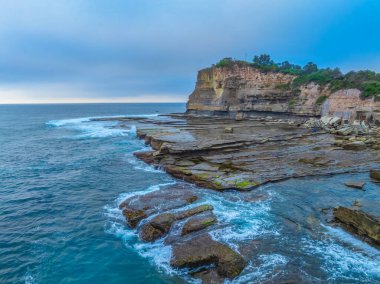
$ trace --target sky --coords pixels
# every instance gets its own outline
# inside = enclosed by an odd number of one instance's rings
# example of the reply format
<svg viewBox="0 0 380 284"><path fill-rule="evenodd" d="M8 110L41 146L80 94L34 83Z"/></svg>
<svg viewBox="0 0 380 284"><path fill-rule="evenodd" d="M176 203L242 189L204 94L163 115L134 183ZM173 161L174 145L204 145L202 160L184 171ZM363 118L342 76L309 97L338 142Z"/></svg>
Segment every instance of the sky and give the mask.
<svg viewBox="0 0 380 284"><path fill-rule="evenodd" d="M380 72L380 1L376 0L154 0L21 0L0 0L0 103L60 103L83 102L185 102L195 85L197 71L227 57L250 61L257 54L268 53L277 62L288 60L293 63L303 65L311 60L321 67L340 67L342 71L369 69Z"/></svg>

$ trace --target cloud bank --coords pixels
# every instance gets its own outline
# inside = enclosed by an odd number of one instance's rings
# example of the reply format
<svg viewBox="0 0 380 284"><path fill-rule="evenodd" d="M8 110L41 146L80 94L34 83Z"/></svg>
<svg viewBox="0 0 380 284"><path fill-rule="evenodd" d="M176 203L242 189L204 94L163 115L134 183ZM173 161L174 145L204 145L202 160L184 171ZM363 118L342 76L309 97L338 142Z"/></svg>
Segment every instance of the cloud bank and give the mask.
<svg viewBox="0 0 380 284"><path fill-rule="evenodd" d="M181 0L131 1L113 0L109 1L93 0L59 0L55 1L39 0L26 0L20 1L0 0L0 103L67 102L158 101L185 101L194 86L197 70L208 66L226 56L250 60L254 54L269 53L277 60L289 60L299 64L312 60L322 66L340 66L345 71L352 69L372 69L380 71L380 40L378 28L380 24L380 2L373 0L364 1L324 0L319 1L297 0Z"/></svg>

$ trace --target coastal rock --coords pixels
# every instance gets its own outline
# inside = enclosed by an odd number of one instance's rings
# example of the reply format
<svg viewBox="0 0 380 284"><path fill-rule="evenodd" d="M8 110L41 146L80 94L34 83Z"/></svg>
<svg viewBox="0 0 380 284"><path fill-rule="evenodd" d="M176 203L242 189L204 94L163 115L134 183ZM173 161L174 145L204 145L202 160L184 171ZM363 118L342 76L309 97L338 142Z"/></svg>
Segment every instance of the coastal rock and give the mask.
<svg viewBox="0 0 380 284"><path fill-rule="evenodd" d="M206 205L201 205L193 208L178 212L174 213L163 213L158 215L148 222L141 227L139 236L142 241L151 242L163 237L169 232L174 222L180 220L190 217L194 215L213 210L213 207L210 205L204 204Z"/></svg>
<svg viewBox="0 0 380 284"><path fill-rule="evenodd" d="M380 181L380 170L375 169L371 169L373 170L370 170L370 177L375 180Z"/></svg>
<svg viewBox="0 0 380 284"><path fill-rule="evenodd" d="M149 222L143 225L141 229L140 228L140 233L139 235L142 240L147 242L151 242L156 240L162 237L168 233L173 223L176 219L174 214L168 213L163 213L154 218Z"/></svg>
<svg viewBox="0 0 380 284"><path fill-rule="evenodd" d="M338 135L346 136L351 134L353 131L351 127L343 127L345 128L338 129L337 132Z"/></svg>
<svg viewBox="0 0 380 284"><path fill-rule="evenodd" d="M366 148L366 144L362 141L355 141L355 142L344 144L342 145L343 149L348 150L356 150L354 151L362 150Z"/></svg>
<svg viewBox="0 0 380 284"><path fill-rule="evenodd" d="M215 265L218 273L221 276L229 278L233 278L239 275L246 265L246 262L242 256L227 246L214 240L207 234L203 235L197 236L187 241L173 245L173 249L172 258L170 262L171 265L176 268L191 268L200 267L206 265Z"/></svg>
<svg viewBox="0 0 380 284"><path fill-rule="evenodd" d="M139 223L142 220L156 213L182 207L194 202L199 198L195 195L190 190L186 190L179 185L170 187L160 190L151 192L144 195L137 195L129 198L122 202L119 206L128 223L131 228L135 228Z"/></svg>
<svg viewBox="0 0 380 284"><path fill-rule="evenodd" d="M345 225L348 230L372 241L380 245L380 218L371 215L361 210L354 208L339 207L334 209L333 213L336 220L341 223Z"/></svg>
<svg viewBox="0 0 380 284"><path fill-rule="evenodd" d="M162 145L171 145L163 152L157 151L149 157L145 154L144 159L159 167L176 178L204 187L219 190L232 190L247 191L269 182L273 182L291 178L322 175L362 170L380 159L380 152L370 145L376 145L376 133L370 137L357 135L354 140L350 140L343 136L338 142L333 135L324 132L312 131L303 127L298 127L298 120L293 124L279 122L273 114L271 121L266 121L266 117L260 115L254 118L237 122L233 119L218 117L199 117L188 115L184 115L181 122L172 125L167 122L157 120L150 122L157 127L138 128L140 134L149 140L159 140ZM233 133L225 134L226 124L234 129ZM349 151L342 151L343 146L346 149L356 149ZM177 121L181 120L176 116Z"/></svg>
<svg viewBox="0 0 380 284"><path fill-rule="evenodd" d="M212 269L203 270L195 272L191 274L192 276L201 280L202 284L220 284L224 283L225 278L220 276L215 268L210 268Z"/></svg>
<svg viewBox="0 0 380 284"><path fill-rule="evenodd" d="M178 212L175 214L175 218L178 220L184 219L192 216L196 214L200 214L200 213L208 211L212 211L214 209L212 205L206 204L205 204L187 210Z"/></svg>
<svg viewBox="0 0 380 284"><path fill-rule="evenodd" d="M193 232L201 230L216 223L217 221L216 217L212 214L208 214L210 215L202 216L196 216L189 219L184 225L182 229L182 235L186 235Z"/></svg>
<svg viewBox="0 0 380 284"><path fill-rule="evenodd" d="M350 181L343 183L348 187L359 189L363 189L363 188L365 184L365 182L357 182L353 181Z"/></svg>
<svg viewBox="0 0 380 284"><path fill-rule="evenodd" d="M233 133L233 128L231 127L226 127L224 130L225 133Z"/></svg>

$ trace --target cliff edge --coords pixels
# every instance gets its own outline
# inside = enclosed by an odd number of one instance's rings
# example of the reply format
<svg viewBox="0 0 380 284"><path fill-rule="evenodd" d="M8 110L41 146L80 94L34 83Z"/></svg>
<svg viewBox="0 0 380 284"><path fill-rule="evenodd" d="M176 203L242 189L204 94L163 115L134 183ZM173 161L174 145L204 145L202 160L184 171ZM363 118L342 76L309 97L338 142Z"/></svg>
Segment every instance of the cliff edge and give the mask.
<svg viewBox="0 0 380 284"><path fill-rule="evenodd" d="M323 116L328 115L341 117L348 120L363 120L380 122L380 101L378 95L365 98L362 95L362 91L356 88L343 88L333 91L329 84L319 84L315 82L309 82L299 85L295 88L292 87L293 83L299 76L280 72L264 71L247 64L233 64L226 67L213 66L199 71L195 89L190 96L187 105L187 113L236 116L240 118L246 117L255 112L269 112L289 114L304 116Z"/></svg>

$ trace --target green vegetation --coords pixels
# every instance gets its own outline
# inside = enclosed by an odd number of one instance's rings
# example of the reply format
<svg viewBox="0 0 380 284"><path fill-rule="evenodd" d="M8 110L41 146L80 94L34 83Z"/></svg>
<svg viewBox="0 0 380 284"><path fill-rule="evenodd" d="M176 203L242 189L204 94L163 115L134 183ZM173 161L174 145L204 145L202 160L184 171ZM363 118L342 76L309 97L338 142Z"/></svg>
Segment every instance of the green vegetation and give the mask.
<svg viewBox="0 0 380 284"><path fill-rule="evenodd" d="M279 63L274 62L268 54L263 54L261 55L254 56L252 62L237 60L230 58L225 58L219 61L215 66L220 67L229 68L237 64L240 66L251 66L265 72L277 72L296 76L296 77L291 84L281 84L276 86L276 89L287 91L299 91L300 86L309 84L310 83L315 83L321 86L327 86L333 92L344 89L359 89L362 93L362 97L366 98L375 96L376 101L380 99L380 74L369 70L359 71L352 71L343 75L339 68L327 68L319 69L315 63L309 62L303 67L286 61ZM317 101L321 104L326 99L322 96Z"/></svg>
<svg viewBox="0 0 380 284"><path fill-rule="evenodd" d="M291 108L292 107L296 104L296 100L295 99L290 99L292 100L289 100L288 104Z"/></svg>
<svg viewBox="0 0 380 284"><path fill-rule="evenodd" d="M316 104L323 104L323 103L327 98L327 96L323 95L321 96L317 99Z"/></svg>
<svg viewBox="0 0 380 284"><path fill-rule="evenodd" d="M290 86L290 83L285 83L283 84L279 84L275 86L276 89L283 90L289 90Z"/></svg>
<svg viewBox="0 0 380 284"><path fill-rule="evenodd" d="M235 181L235 186L240 189L246 189L257 186L258 184L259 183L248 181L250 180L239 180Z"/></svg>

